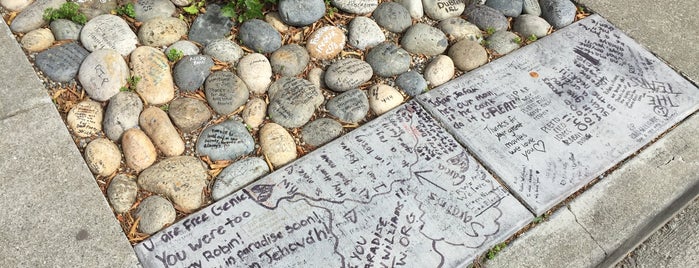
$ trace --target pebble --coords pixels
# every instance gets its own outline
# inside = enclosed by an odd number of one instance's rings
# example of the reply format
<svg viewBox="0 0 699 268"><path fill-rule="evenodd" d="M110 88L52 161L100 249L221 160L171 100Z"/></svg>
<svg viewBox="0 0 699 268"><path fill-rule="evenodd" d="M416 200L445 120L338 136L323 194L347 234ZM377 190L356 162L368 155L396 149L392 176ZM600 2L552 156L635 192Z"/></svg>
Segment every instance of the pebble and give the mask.
<svg viewBox="0 0 699 268"><path fill-rule="evenodd" d="M408 52L391 42L383 42L370 50L366 57L366 61L370 64L375 74L384 77L389 77L406 72L410 67L411 58Z"/></svg>
<svg viewBox="0 0 699 268"><path fill-rule="evenodd" d="M519 48L521 43L515 42L515 39L520 37L513 33L508 31L499 31L494 33L494 34L487 38L487 47L497 54L504 55L509 53Z"/></svg>
<svg viewBox="0 0 699 268"><path fill-rule="evenodd" d="M174 79L176 84L180 90L189 92L197 90L198 88L202 86L211 69L215 65L211 57L203 55L193 55L191 56L186 56L177 63L174 68Z"/></svg>
<svg viewBox="0 0 699 268"><path fill-rule="evenodd" d="M68 125L76 136L86 138L97 134L102 130L103 110L100 103L87 99L75 105L68 113L66 120Z"/></svg>
<svg viewBox="0 0 699 268"><path fill-rule="evenodd" d="M391 32L397 33L401 33L411 26L412 20L409 12L403 5L393 2L383 2L375 10L372 15L377 24L382 27Z"/></svg>
<svg viewBox="0 0 699 268"><path fill-rule="evenodd" d="M169 104L168 113L174 124L184 133L189 133L199 128L213 116L205 102L197 99L182 97L174 100Z"/></svg>
<svg viewBox="0 0 699 268"><path fill-rule="evenodd" d="M301 132L301 136L304 143L315 147L319 147L333 140L341 135L343 128L343 126L338 122L329 118L320 118L307 124L302 128Z"/></svg>
<svg viewBox="0 0 699 268"><path fill-rule="evenodd" d="M174 97L174 84L170 66L167 58L161 50L147 46L140 46L131 53L130 62L133 76L141 78L135 87L136 91L143 99L147 103L151 105L161 105L171 101Z"/></svg>
<svg viewBox="0 0 699 268"><path fill-rule="evenodd" d="M268 59L264 55L257 53L253 53L243 57L238 63L237 68L237 75L245 82L251 94L264 94L271 83L271 78L273 74L271 65Z"/></svg>
<svg viewBox="0 0 699 268"><path fill-rule="evenodd" d="M279 2L277 6L280 17L286 24L299 27L310 25L322 18L326 12L325 2L322 0L285 0Z"/></svg>
<svg viewBox="0 0 699 268"><path fill-rule="evenodd" d="M181 41L177 41L171 45L165 50L165 55L169 54L172 49L175 49L181 52L182 52L183 56L187 56L196 55L200 53L200 49L192 42L187 40L179 40Z"/></svg>
<svg viewBox="0 0 699 268"><path fill-rule="evenodd" d="M264 159L257 157L249 157L233 163L221 171L221 173L217 176L212 188L211 198L216 201L219 200L251 183L261 177L269 173L269 167Z"/></svg>
<svg viewBox="0 0 699 268"><path fill-rule="evenodd" d="M472 4L465 10L464 14L469 22L473 23L482 30L485 31L489 29L492 29L496 31L503 30L507 30L508 26L508 22L506 17L499 11L495 9L485 5Z"/></svg>
<svg viewBox="0 0 699 268"><path fill-rule="evenodd" d="M204 203L202 191L207 187L208 178L208 174L206 166L198 157L192 156L174 156L162 160L158 163L144 170L138 177L138 184L143 189L158 194L163 195L172 201L178 208L184 212L192 212L201 207Z"/></svg>
<svg viewBox="0 0 699 268"><path fill-rule="evenodd" d="M380 43L385 41L386 38L383 32L376 22L370 18L358 16L350 21L348 31L348 39L349 45L353 46L361 50L373 47Z"/></svg>
<svg viewBox="0 0 699 268"><path fill-rule="evenodd" d="M422 0L423 8L426 15L432 19L438 21L452 17L456 17L460 15L464 11L465 5L463 1L459 0Z"/></svg>
<svg viewBox="0 0 699 268"><path fill-rule="evenodd" d="M514 31L520 33L525 39L533 35L538 38L546 36L551 26L547 21L540 17L526 14L522 14L514 20L513 27L512 27Z"/></svg>
<svg viewBox="0 0 699 268"><path fill-rule="evenodd" d="M219 124L210 126L204 129L197 140L196 147L196 153L202 156L207 155L212 161L225 160L232 160L252 152L254 148L254 140L243 123L230 119Z"/></svg>
<svg viewBox="0 0 699 268"><path fill-rule="evenodd" d="M169 0L139 0L134 3L135 20L142 22L145 22L151 19L158 17L171 17L175 12L175 5Z"/></svg>
<svg viewBox="0 0 699 268"><path fill-rule="evenodd" d="M253 97L255 98L250 99L246 105L243 111L242 116L244 122L249 128L253 129L257 129L263 122L266 116L267 107L267 103L262 99L257 97Z"/></svg>
<svg viewBox="0 0 699 268"><path fill-rule="evenodd" d="M181 7L185 6L189 6L193 1L194 0L171 0L171 2L177 6Z"/></svg>
<svg viewBox="0 0 699 268"><path fill-rule="evenodd" d="M404 6L409 12L410 16L414 19L419 19L423 17L424 15L424 11L423 7L422 0L395 0L394 2L398 3Z"/></svg>
<svg viewBox="0 0 699 268"><path fill-rule="evenodd" d="M458 42L453 45L449 50L448 55L453 61L456 67L460 70L466 72L474 69L488 62L488 55L485 49L477 42L465 39Z"/></svg>
<svg viewBox="0 0 699 268"><path fill-rule="evenodd" d="M350 123L356 123L362 120L367 114L369 110L369 101L365 92L359 89L353 89L336 96L329 100L326 104L326 108L330 114L338 118L340 121Z"/></svg>
<svg viewBox="0 0 699 268"><path fill-rule="evenodd" d="M330 0L331 4L341 10L351 14L362 15L367 14L373 12L377 8L378 4L378 0Z"/></svg>
<svg viewBox="0 0 699 268"><path fill-rule="evenodd" d="M269 24L264 21L257 19L252 19L243 23L239 28L238 37L242 44L259 53L264 54L273 52L281 47L282 42L280 33Z"/></svg>
<svg viewBox="0 0 699 268"><path fill-rule="evenodd" d="M380 84L372 86L369 90L369 104L371 109L376 115L380 115L398 106L403 103L404 99L400 92L395 88L387 85Z"/></svg>
<svg viewBox="0 0 699 268"><path fill-rule="evenodd" d="M211 106L216 113L223 115L231 114L246 103L249 96L249 92L244 82L236 75L229 71L217 71L208 76L205 83L205 93L208 104Z"/></svg>
<svg viewBox="0 0 699 268"><path fill-rule="evenodd" d="M325 71L319 67L315 67L309 71L307 75L307 79L315 86L320 89L321 89L328 88L326 87L324 79L325 75Z"/></svg>
<svg viewBox="0 0 699 268"><path fill-rule="evenodd" d="M271 25L278 31L282 33L286 32L289 28L289 26L284 23L281 18L280 14L277 12L268 12L270 13L265 14L265 21Z"/></svg>
<svg viewBox="0 0 699 268"><path fill-rule="evenodd" d="M125 131L123 134L121 143L126 165L137 172L145 169L152 165L157 160L157 152L155 147L146 134L141 130L137 128L132 128Z"/></svg>
<svg viewBox="0 0 699 268"><path fill-rule="evenodd" d="M447 56L443 55L439 55L432 60L425 68L424 73L424 77L432 87L436 87L445 83L451 80L455 73L455 68L452 59Z"/></svg>
<svg viewBox="0 0 699 268"><path fill-rule="evenodd" d="M113 49L123 56L129 55L136 47L138 43L138 39L136 35L122 18L114 15L107 14L100 15L88 21L83 27L81 31L80 38L82 45L89 51L93 51L103 49ZM140 31L144 31L142 26Z"/></svg>
<svg viewBox="0 0 699 268"><path fill-rule="evenodd" d="M100 15L105 14L109 14L113 10L117 9L117 0L81 0L75 1L71 0L70 2L75 2L79 4L80 8L80 12L84 13L88 20Z"/></svg>
<svg viewBox="0 0 699 268"><path fill-rule="evenodd" d="M539 0L523 0L523 13L532 15L536 16L540 16L541 14L541 8L539 2Z"/></svg>
<svg viewBox="0 0 699 268"><path fill-rule="evenodd" d="M373 75L372 67L367 62L354 58L345 58L337 61L328 67L325 73L324 80L327 87L337 92L342 92L357 88L362 84L370 80Z"/></svg>
<svg viewBox="0 0 699 268"><path fill-rule="evenodd" d="M113 141L117 141L121 138L123 133L127 130L138 126L139 117L143 109L143 104L140 98L136 93L130 92L120 92L108 100L109 102L104 117L103 125L106 136Z"/></svg>
<svg viewBox="0 0 699 268"><path fill-rule="evenodd" d="M234 22L228 17L223 16L220 10L220 6L216 4L206 4L207 12L199 15L197 17L192 24L188 34L188 39L206 46L211 41L223 38L227 36L234 25Z"/></svg>
<svg viewBox="0 0 699 268"><path fill-rule="evenodd" d="M504 15L508 17L515 17L519 16L522 12L523 6L523 0L487 0L485 4L499 11Z"/></svg>
<svg viewBox="0 0 699 268"><path fill-rule="evenodd" d="M28 6L34 1L32 0L0 0L0 6L10 11L20 11L27 7Z"/></svg>
<svg viewBox="0 0 699 268"><path fill-rule="evenodd" d="M74 79L78 73L81 64L87 56L90 53L75 42L72 42L51 48L37 54L35 58L35 62L38 68L49 78L54 81L61 82L68 82Z"/></svg>
<svg viewBox="0 0 699 268"><path fill-rule="evenodd" d="M422 23L418 23L410 27L405 33L401 39L401 46L408 52L416 54L421 54L429 56L433 56L441 54L448 48L448 41L446 35L440 29Z"/></svg>
<svg viewBox="0 0 699 268"><path fill-rule="evenodd" d="M284 76L295 76L300 74L304 71L310 60L309 54L305 48L297 44L289 44L281 47L277 50L273 52L269 59L271 66L273 72Z"/></svg>
<svg viewBox="0 0 699 268"><path fill-rule="evenodd" d="M480 41L482 38L482 33L480 29L475 25L459 17L454 17L443 20L439 22L438 27L441 31L445 33L447 37L450 41L459 41L464 39L468 39L474 41Z"/></svg>
<svg viewBox="0 0 699 268"><path fill-rule="evenodd" d="M167 114L164 111L157 107L149 107L142 112L139 119L139 124L142 130L149 136L151 140L164 156L175 156L180 155L184 152L185 146L183 141Z"/></svg>
<svg viewBox="0 0 699 268"><path fill-rule="evenodd" d="M343 49L346 42L346 38L344 32L339 28L335 26L324 26L311 34L307 41L306 47L311 57L318 59L331 59L338 55Z"/></svg>
<svg viewBox="0 0 699 268"><path fill-rule="evenodd" d="M138 33L138 37L143 45L156 47L167 46L181 39L182 36L187 34L187 23L177 18L169 17L157 17L147 21L140 26Z"/></svg>
<svg viewBox="0 0 699 268"><path fill-rule="evenodd" d="M124 174L119 174L111 180L109 185L107 189L107 194L109 202L116 213L124 213L130 210L136 200L138 192L138 186L134 178Z"/></svg>
<svg viewBox="0 0 699 268"><path fill-rule="evenodd" d="M10 28L13 32L24 33L37 29L45 25L46 22L43 18L44 11L48 8L58 9L62 4L66 3L66 0L37 0L25 7L19 12L10 25ZM18 6L24 5L24 3L19 2Z"/></svg>
<svg viewBox="0 0 699 268"><path fill-rule="evenodd" d="M118 51L110 49L97 50L88 55L81 64L78 74L78 78L84 89L91 98L98 101L105 101L120 92L120 88L125 85L130 73L130 69L122 56Z"/></svg>
<svg viewBox="0 0 699 268"><path fill-rule="evenodd" d="M85 147L84 152L85 161L92 173L99 176L108 176L117 171L121 163L121 153L118 147L111 140L104 138L99 138L92 141Z"/></svg>
<svg viewBox="0 0 699 268"><path fill-rule="evenodd" d="M82 25L66 19L58 19L50 22L50 28L55 37L55 39L59 41L64 40L78 40L80 36L81 28L82 30Z"/></svg>
<svg viewBox="0 0 699 268"><path fill-rule="evenodd" d="M427 91L428 87L427 81L425 79L421 74L416 71L410 71L402 74L397 77L395 82L396 86L402 90L408 95L412 97L416 97L422 93Z"/></svg>
<svg viewBox="0 0 699 268"><path fill-rule="evenodd" d="M244 52L240 46L232 41L227 39L218 39L212 41L206 46L204 50L204 54L208 55L217 60L228 63L234 66L244 54Z"/></svg>
<svg viewBox="0 0 699 268"><path fill-rule="evenodd" d="M540 0L540 5L542 12L541 16L548 22L556 29L559 29L566 26L570 24L574 21L577 10L575 4L569 0Z"/></svg>
<svg viewBox="0 0 699 268"><path fill-rule="evenodd" d="M293 138L286 129L279 125L274 123L267 123L260 129L260 146L263 154L272 165L275 168L282 166L296 159L298 155L297 154L296 145Z"/></svg>
<svg viewBox="0 0 699 268"><path fill-rule="evenodd" d="M171 203L166 199L155 194L154 196L150 196L141 201L135 213L135 218L140 218L138 228L139 232L147 234L153 234L174 222L176 218L176 211Z"/></svg>
<svg viewBox="0 0 699 268"><path fill-rule="evenodd" d="M270 101L268 108L268 114L270 119L274 122L288 128L294 128L301 127L310 120L315 110L324 100L322 92L308 80L294 77L282 77L271 85L268 92Z"/></svg>

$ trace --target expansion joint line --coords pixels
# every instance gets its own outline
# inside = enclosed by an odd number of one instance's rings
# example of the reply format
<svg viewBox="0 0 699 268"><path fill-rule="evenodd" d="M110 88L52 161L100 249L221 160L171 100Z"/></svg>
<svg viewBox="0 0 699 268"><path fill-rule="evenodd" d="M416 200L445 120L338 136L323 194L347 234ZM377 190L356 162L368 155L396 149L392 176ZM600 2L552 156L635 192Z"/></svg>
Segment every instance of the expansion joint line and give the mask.
<svg viewBox="0 0 699 268"><path fill-rule="evenodd" d="M578 219L576 214L571 209L569 204L567 204L565 205L568 210L574 217L575 222L586 232L591 239L593 241L594 241L597 246L601 249L605 256L605 258L609 256L609 255L606 251L601 245L583 224L580 223Z"/></svg>

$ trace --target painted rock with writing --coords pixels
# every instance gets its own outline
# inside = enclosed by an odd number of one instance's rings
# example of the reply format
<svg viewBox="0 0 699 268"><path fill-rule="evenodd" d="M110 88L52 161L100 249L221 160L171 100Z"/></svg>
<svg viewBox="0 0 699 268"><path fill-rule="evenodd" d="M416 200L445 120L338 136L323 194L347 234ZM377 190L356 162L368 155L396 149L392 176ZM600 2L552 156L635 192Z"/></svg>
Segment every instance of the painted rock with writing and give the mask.
<svg viewBox="0 0 699 268"><path fill-rule="evenodd" d="M234 25L234 21L222 14L220 5L215 4L207 4L206 8L208 12L198 15L192 24L188 34L189 40L199 43L205 46L210 42L214 40L223 38L227 36Z"/></svg>
<svg viewBox="0 0 699 268"><path fill-rule="evenodd" d="M526 14L522 14L514 20L513 27L512 27L514 31L520 33L525 39L533 35L538 38L543 37L547 35L551 26L547 21L540 17Z"/></svg>
<svg viewBox="0 0 699 268"><path fill-rule="evenodd" d="M396 86L408 95L412 97L415 97L426 91L428 87L427 81L425 79L421 74L416 71L409 71L398 76L395 82Z"/></svg>
<svg viewBox="0 0 699 268"><path fill-rule="evenodd" d="M50 28L55 37L56 40L75 40L79 39L80 33L82 29L82 25L66 19L58 19L50 22Z"/></svg>
<svg viewBox="0 0 699 268"><path fill-rule="evenodd" d="M515 34L511 32L507 31L498 31L493 34L487 38L488 42L487 43L487 47L497 54L504 55L509 53L519 48L520 44L514 40L520 37Z"/></svg>
<svg viewBox="0 0 699 268"><path fill-rule="evenodd" d="M398 3L404 6L409 12L410 16L414 19L419 19L423 17L424 15L424 11L423 7L422 0L394 0L394 2Z"/></svg>
<svg viewBox="0 0 699 268"><path fill-rule="evenodd" d="M406 30L412 24L412 20L408 10L402 5L394 2L383 2L375 10L372 15L377 24L382 27L391 32L400 33Z"/></svg>
<svg viewBox="0 0 699 268"><path fill-rule="evenodd" d="M348 41L349 45L353 46L361 50L372 47L380 43L385 41L385 36L383 32L377 23L373 20L369 18L365 17L358 16L350 21L348 29Z"/></svg>
<svg viewBox="0 0 699 268"><path fill-rule="evenodd" d="M339 9L348 13L354 14L361 15L367 14L373 12L377 8L378 4L378 0L330 0L331 4Z"/></svg>
<svg viewBox="0 0 699 268"><path fill-rule="evenodd" d="M66 119L68 125L77 137L89 137L99 133L102 129L103 110L100 104L97 102L88 99L79 103L70 110Z"/></svg>
<svg viewBox="0 0 699 268"><path fill-rule="evenodd" d="M210 119L212 115L207 105L202 101L191 98L181 97L183 98L178 98L172 101L169 106L168 113L173 122L182 132L188 133L197 129Z"/></svg>
<svg viewBox="0 0 699 268"><path fill-rule="evenodd" d="M126 164L128 167L138 172L145 169L153 164L157 158L157 152L155 147L146 134L141 130L137 128L131 128L124 132L121 140L122 144L122 148Z"/></svg>
<svg viewBox="0 0 699 268"><path fill-rule="evenodd" d="M320 118L307 124L302 128L301 135L303 142L309 145L317 147L321 146L334 139L340 136L343 128L341 124L333 119L327 118Z"/></svg>
<svg viewBox="0 0 699 268"><path fill-rule="evenodd" d="M15 18L10 25L10 29L14 32L25 33L39 28L46 24L46 22L43 18L43 14L47 8L57 9L67 1L64 0L37 0L25 7ZM23 2L16 6L24 6Z"/></svg>
<svg viewBox="0 0 699 268"><path fill-rule="evenodd" d="M257 157L250 157L233 163L221 171L221 173L217 176L212 189L211 197L215 200L219 200L249 184L259 178L269 173L269 167L264 159Z"/></svg>
<svg viewBox="0 0 699 268"><path fill-rule="evenodd" d="M211 41L204 49L204 54L208 55L220 61L235 65L244 53L241 47L237 44L230 40L226 39L219 39Z"/></svg>
<svg viewBox="0 0 699 268"><path fill-rule="evenodd" d="M440 21L437 27L446 34L447 38L451 41L459 41L465 39L469 39L473 41L478 41L482 39L482 33L480 29L475 25L459 17L453 17Z"/></svg>
<svg viewBox="0 0 699 268"><path fill-rule="evenodd" d="M333 26L324 26L311 34L308 39L306 47L311 57L318 59L331 59L340 53L343 49L346 42L346 38L344 33L340 28Z"/></svg>
<svg viewBox="0 0 699 268"><path fill-rule="evenodd" d="M203 130L197 141L196 148L197 155L208 156L212 161L225 160L233 160L243 155L251 153L254 148L254 140L245 126L241 123L230 119L222 123L210 126Z"/></svg>
<svg viewBox="0 0 699 268"><path fill-rule="evenodd" d="M309 54L305 48L297 44L289 44L281 47L272 54L269 60L274 73L280 74L283 76L295 76L301 74L305 69L310 59Z"/></svg>
<svg viewBox="0 0 699 268"><path fill-rule="evenodd" d="M86 163L92 172L94 174L100 176L108 176L117 171L121 162L121 153L118 147L113 142L108 139L103 138L99 138L89 142L84 151L84 155Z"/></svg>
<svg viewBox="0 0 699 268"><path fill-rule="evenodd" d="M316 108L322 103L324 98L321 91L309 81L294 77L283 77L271 85L269 89L270 102L268 108L268 113L271 120L285 127L292 128L300 127L310 120Z"/></svg>
<svg viewBox="0 0 699 268"><path fill-rule="evenodd" d="M364 91L357 89L353 89L336 96L329 100L325 105L330 114L336 117L342 122L355 123L361 121L367 114L370 108L368 99Z"/></svg>
<svg viewBox="0 0 699 268"><path fill-rule="evenodd" d="M322 0L286 0L282 1L279 1L278 6L279 13L281 18L286 24L299 27L312 24L322 18L326 12L325 2Z"/></svg>
<svg viewBox="0 0 699 268"><path fill-rule="evenodd" d="M156 164L142 171L138 178L138 183L141 188L148 191L168 197L181 210L185 212L191 212L201 207L204 202L202 191L207 187L208 176L207 169L204 163L198 157L190 156L175 156L164 159Z"/></svg>
<svg viewBox="0 0 699 268"><path fill-rule="evenodd" d="M240 26L238 36L242 44L259 53L270 53L275 51L281 47L282 42L280 33L269 24L264 21L257 19L252 19L245 22Z"/></svg>
<svg viewBox="0 0 699 268"><path fill-rule="evenodd" d="M176 211L172 204L166 199L159 196L156 195L148 197L142 201L140 203L135 213L135 217L140 219L138 227L139 232L149 234L153 234L174 222L176 218Z"/></svg>
<svg viewBox="0 0 699 268"><path fill-rule="evenodd" d="M210 106L218 113L224 115L232 113L242 106L247 102L249 95L247 87L241 79L231 72L227 71L218 71L213 73L206 79L205 88L206 99Z"/></svg>
<svg viewBox="0 0 699 268"><path fill-rule="evenodd" d="M403 103L404 99L400 92L396 88L386 85L381 84L372 86L369 90L369 104L371 109L375 114L380 115L398 106Z"/></svg>
<svg viewBox="0 0 699 268"><path fill-rule="evenodd" d="M507 17L497 10L488 6L484 5L472 4L467 7L464 13L468 21L474 24L484 31L491 29L496 31L501 30L507 30L508 24Z"/></svg>
<svg viewBox="0 0 699 268"><path fill-rule="evenodd" d="M140 26L138 33L138 37L143 45L156 47L167 46L179 40L182 36L187 34L187 24L182 20L172 17L157 17L147 21Z"/></svg>
<svg viewBox="0 0 699 268"><path fill-rule="evenodd" d="M435 87L445 83L452 79L455 73L455 68L452 59L447 56L443 55L438 55L425 67L424 76L431 86Z"/></svg>
<svg viewBox="0 0 699 268"><path fill-rule="evenodd" d="M203 55L193 55L191 56L186 56L177 63L174 68L174 80L179 89L183 91L195 91L204 84L205 80L209 74L211 68L215 65L211 57Z"/></svg>
<svg viewBox="0 0 699 268"><path fill-rule="evenodd" d="M174 83L167 57L158 49L146 46L142 46L131 52L130 61L133 76L141 78L136 85L136 91L148 104L155 105L160 105L168 102L174 98Z"/></svg>
<svg viewBox="0 0 699 268"><path fill-rule="evenodd" d="M459 70L464 71L469 71L474 69L488 62L488 56L487 52L478 42L465 39L460 41L453 45L449 50L448 55L453 61L455 65Z"/></svg>
<svg viewBox="0 0 699 268"><path fill-rule="evenodd" d="M246 125L251 128L254 129L258 128L263 122L266 116L267 107L267 103L263 99L255 97L249 100L244 109L242 115L243 120Z"/></svg>
<svg viewBox="0 0 699 268"><path fill-rule="evenodd" d="M424 11L427 16L435 20L441 20L452 17L456 17L460 15L464 10L465 6L465 2L458 0L422 0L423 6Z"/></svg>
<svg viewBox="0 0 699 268"><path fill-rule="evenodd" d="M144 132L149 136L156 147L166 156L172 156L181 155L184 151L185 147L184 142L175 128L167 114L164 111L157 107L149 107L142 112L139 119L139 124Z"/></svg>
<svg viewBox="0 0 699 268"><path fill-rule="evenodd" d="M354 58L348 58L339 60L328 67L325 73L325 82L327 87L338 92L344 92L358 87L371 79L373 75L373 71L371 67L367 62Z"/></svg>
<svg viewBox="0 0 699 268"><path fill-rule="evenodd" d="M89 52L75 42L60 45L41 52L36 55L35 62L38 68L49 78L54 81L61 82L68 82L74 79L78 73L80 66L89 53Z"/></svg>
<svg viewBox="0 0 699 268"><path fill-rule="evenodd" d="M113 49L123 56L127 56L135 49L138 42L137 36L123 19L114 15L107 14L100 15L90 20L83 26L80 37L81 42L88 51L94 51L104 49Z"/></svg>
<svg viewBox="0 0 699 268"><path fill-rule="evenodd" d="M401 39L401 46L409 52L416 54L421 54L429 56L439 55L447 49L448 43L446 35L440 29L422 23L418 23L410 27L405 33Z"/></svg>
<svg viewBox="0 0 699 268"><path fill-rule="evenodd" d="M371 49L367 55L366 60L371 66L375 74L384 77L388 77L401 74L407 71L410 67L411 57L407 51L390 42L384 42Z"/></svg>
<svg viewBox="0 0 699 268"><path fill-rule="evenodd" d="M143 109L143 104L139 96L132 92L119 92L109 100L105 113L103 125L106 136L113 141L118 141L126 130L133 128L138 126L139 116Z"/></svg>
<svg viewBox="0 0 699 268"><path fill-rule="evenodd" d="M137 21L144 22L157 17L168 17L172 16L175 12L175 5L169 0L138 0L134 5L135 18Z"/></svg>
<svg viewBox="0 0 699 268"><path fill-rule="evenodd" d="M260 129L260 145L263 153L274 167L280 167L296 159L297 155L296 145L293 138L286 129L279 125L274 123L267 123Z"/></svg>
<svg viewBox="0 0 699 268"><path fill-rule="evenodd" d="M20 11L30 5L33 1L34 0L0 0L0 6L10 11Z"/></svg>
<svg viewBox="0 0 699 268"><path fill-rule="evenodd" d="M570 24L574 21L577 9L574 3L569 0L540 0L540 4L542 12L541 16L553 26L554 28L559 29L566 26Z"/></svg>
<svg viewBox="0 0 699 268"><path fill-rule="evenodd" d="M522 12L523 6L523 0L487 0L485 4L497 10L498 10L506 16L511 17L515 17L519 16Z"/></svg>
<svg viewBox="0 0 699 268"><path fill-rule="evenodd" d="M107 49L94 51L85 58L80 67L78 75L78 79L89 96L93 99L99 101L105 101L118 93L121 87L125 85L130 74L130 70L122 55L115 50Z"/></svg>
<svg viewBox="0 0 699 268"><path fill-rule="evenodd" d="M523 13L524 13L536 16L540 16L541 14L541 8L539 2L539 0L523 0Z"/></svg>
<svg viewBox="0 0 699 268"><path fill-rule="evenodd" d="M21 40L20 43L22 47L29 52L36 52L44 50L48 48L52 45L55 39L50 29L43 28L33 30L24 35Z"/></svg>
<svg viewBox="0 0 699 268"><path fill-rule="evenodd" d="M135 202L137 197L138 191L138 186L134 178L124 174L119 174L111 180L109 185L107 189L107 195L109 202L116 213L123 213L129 211Z"/></svg>
<svg viewBox="0 0 699 268"><path fill-rule="evenodd" d="M271 82L272 72L271 62L263 55L258 53L253 53L243 57L238 63L237 70L237 74L246 84L250 93L257 94L264 94Z"/></svg>

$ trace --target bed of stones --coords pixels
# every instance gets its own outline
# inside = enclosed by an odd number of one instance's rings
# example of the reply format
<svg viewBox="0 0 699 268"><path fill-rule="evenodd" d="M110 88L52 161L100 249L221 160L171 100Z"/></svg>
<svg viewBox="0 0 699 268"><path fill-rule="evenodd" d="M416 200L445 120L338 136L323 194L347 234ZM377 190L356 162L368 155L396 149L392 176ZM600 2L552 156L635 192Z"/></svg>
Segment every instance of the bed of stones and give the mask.
<svg viewBox="0 0 699 268"><path fill-rule="evenodd" d="M131 242L135 243L212 201L217 200L427 90L433 88L565 26L587 15L569 0L498 0L478 1L442 0L330 0L280 0L278 6L266 6L264 20L254 19L240 24L221 14L220 9L226 2L207 2L197 15L185 14L181 8L192 4L190 0L135 0L135 17L116 16L114 10L127 2L87 0L77 1L89 20L84 26L62 18L47 24L42 17L45 8L58 8L66 0L0 0L5 19L45 82L50 94ZM185 56L171 63L166 56L175 48Z"/></svg>

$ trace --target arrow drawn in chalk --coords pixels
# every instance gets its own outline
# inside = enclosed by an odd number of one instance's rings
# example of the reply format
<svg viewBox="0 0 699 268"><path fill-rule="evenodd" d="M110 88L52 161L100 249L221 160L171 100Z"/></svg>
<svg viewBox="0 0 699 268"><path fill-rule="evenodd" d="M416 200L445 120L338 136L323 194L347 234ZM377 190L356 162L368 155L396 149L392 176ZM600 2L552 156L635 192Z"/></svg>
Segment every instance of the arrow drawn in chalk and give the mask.
<svg viewBox="0 0 699 268"><path fill-rule="evenodd" d="M447 190L439 185L430 180L422 175L423 174L432 172L432 170L425 170L423 171L417 171L413 172L417 179L419 183L424 185L422 181L424 180L425 181L446 192Z"/></svg>

